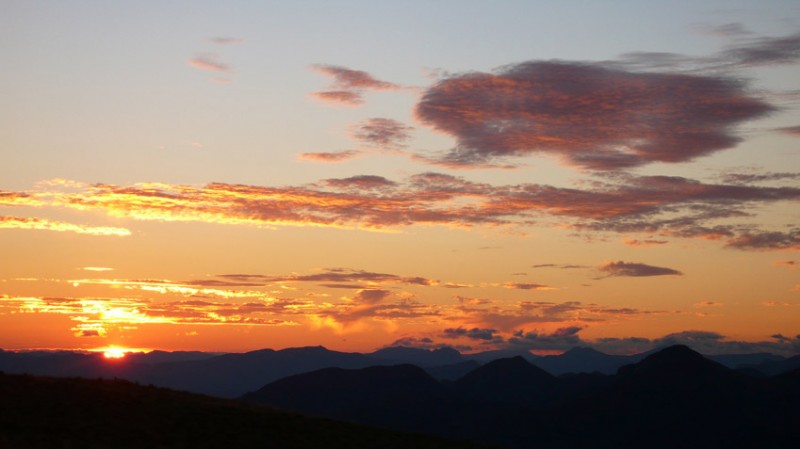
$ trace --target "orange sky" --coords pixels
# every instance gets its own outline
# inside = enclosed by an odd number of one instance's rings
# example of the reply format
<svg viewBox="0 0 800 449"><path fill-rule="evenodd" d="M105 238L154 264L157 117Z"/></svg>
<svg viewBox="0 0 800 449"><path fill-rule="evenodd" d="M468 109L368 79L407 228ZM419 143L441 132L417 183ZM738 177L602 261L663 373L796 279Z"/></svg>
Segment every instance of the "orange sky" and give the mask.
<svg viewBox="0 0 800 449"><path fill-rule="evenodd" d="M580 344L619 354L645 350L668 341L687 343L707 352L800 352L800 166L799 149L800 10L794 2L751 2L759 14L714 11L714 4L676 8L638 2L599 11L511 0L500 6L441 2L431 9L415 3L403 11L387 5L360 5L358 15L320 3L314 13L286 5L202 6L188 20L177 6L37 5L14 2L0 20L1 56L11 67L0 79L9 91L0 113L0 349L131 347L170 350L240 351L308 345L367 352L393 343L431 348L446 345L467 351L509 348L559 352ZM473 21L481 19L486 41L474 41ZM326 25L311 26L308 15L325 13ZM555 28L548 17L570 22L570 27ZM613 27L615 37L596 38ZM392 56L376 58L375 47Z"/></svg>

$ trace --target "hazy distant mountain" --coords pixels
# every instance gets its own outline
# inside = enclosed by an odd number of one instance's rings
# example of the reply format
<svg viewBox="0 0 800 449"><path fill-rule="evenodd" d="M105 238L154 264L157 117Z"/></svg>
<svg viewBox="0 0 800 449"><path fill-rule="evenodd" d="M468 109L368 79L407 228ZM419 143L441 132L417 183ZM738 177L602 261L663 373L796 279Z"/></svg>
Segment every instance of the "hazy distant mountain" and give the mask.
<svg viewBox="0 0 800 449"><path fill-rule="evenodd" d="M620 365L642 360L648 353L632 356L613 356L586 348L576 348L558 356L539 357L523 351L494 351L463 355L450 348L431 350L402 347L387 348L368 354L336 352L318 346L278 350L266 349L244 353L220 354L197 352L173 352L155 351L144 354L129 354L124 359L108 360L98 353L81 353L66 351L40 351L24 352L0 351L0 370L7 372L57 376L75 376L91 378L121 378L154 385L224 397L236 397L287 376L330 367L352 368L409 363L422 367L437 380L456 380L478 366L498 359L519 356L553 374L598 372L612 375ZM787 359L765 354L748 354L711 357L729 365L736 364L747 369L752 374L771 376L800 367L800 356ZM604 382L600 377L573 376L570 381L576 384L570 391ZM761 362L757 364L740 364L748 361ZM558 388L563 391L565 382L560 382Z"/></svg>
<svg viewBox="0 0 800 449"><path fill-rule="evenodd" d="M771 379L749 377L708 359L684 346L674 346L655 352L639 362L621 367L616 375L574 374L555 377L519 357L498 360L479 367L453 383L438 383L409 366L343 370L325 370L299 375L273 383L248 396L248 400L287 407L296 410L400 429L430 432L445 436L457 435L475 441L500 445L509 448L688 448L793 448L800 439L800 370Z"/></svg>
<svg viewBox="0 0 800 449"><path fill-rule="evenodd" d="M622 356L605 354L591 348L585 347L576 347L560 355L550 356L545 356L532 361L535 365L554 375L558 375L566 373L585 373L598 372L604 374L614 374L622 366L627 364L634 363L642 359L645 355Z"/></svg>
<svg viewBox="0 0 800 449"><path fill-rule="evenodd" d="M404 448L438 449L474 448L472 444L383 430L300 415L238 403L233 401L151 387L142 386L119 380L92 380L68 378L48 378L0 373L0 447L7 449L50 448L220 448L346 449Z"/></svg>
<svg viewBox="0 0 800 449"><path fill-rule="evenodd" d="M463 357L470 360L474 360L482 364L484 364L497 359L510 358L518 356L522 357L531 362L539 359L540 357L531 353L526 350L493 350L476 353L463 355Z"/></svg>
<svg viewBox="0 0 800 449"><path fill-rule="evenodd" d="M482 365L473 359L461 362L447 365L430 367L423 367L424 370L435 379L442 381L442 380L453 381L458 379Z"/></svg>
<svg viewBox="0 0 800 449"><path fill-rule="evenodd" d="M737 367L740 368L751 369L761 373L766 376L774 376L798 369L800 369L800 354L792 357L778 360L765 360L759 363L749 364L742 364Z"/></svg>
<svg viewBox="0 0 800 449"><path fill-rule="evenodd" d="M161 364L135 370L130 378L138 381L185 391L190 391L224 397L236 397L260 387L272 381L295 374L330 367L358 368L374 365L374 360L362 354L331 351L322 347L287 348L279 351L268 349L243 353L227 354L202 360Z"/></svg>
<svg viewBox="0 0 800 449"><path fill-rule="evenodd" d="M465 360L459 352L451 348L442 348L431 350L407 347L388 347L376 351L367 355L382 363L393 364L412 364L421 367L428 367L450 365L465 361Z"/></svg>

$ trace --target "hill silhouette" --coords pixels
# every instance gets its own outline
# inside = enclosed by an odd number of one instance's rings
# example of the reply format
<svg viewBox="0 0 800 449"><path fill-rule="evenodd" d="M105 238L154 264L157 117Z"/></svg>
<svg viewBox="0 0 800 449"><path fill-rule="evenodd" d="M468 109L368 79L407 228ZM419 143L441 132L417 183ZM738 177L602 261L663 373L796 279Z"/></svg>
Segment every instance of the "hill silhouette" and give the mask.
<svg viewBox="0 0 800 449"><path fill-rule="evenodd" d="M52 378L0 373L0 447L11 449L50 448L270 448L300 449L329 448L389 448L454 449L479 447L469 443L448 441L438 438L377 429L306 416L205 396L140 385L120 380L95 380L68 378Z"/></svg>
<svg viewBox="0 0 800 449"><path fill-rule="evenodd" d="M620 366L637 362L646 357L648 353L631 356L617 356L604 354L590 348L576 348L557 356L539 357L524 351L493 351L462 355L450 347L431 350L403 347L386 348L367 354L339 352L318 346L278 350L264 349L243 353L221 354L197 352L167 352L131 353L122 359L108 360L98 353L83 353L67 351L34 351L26 352L0 351L0 371L51 376L73 376L91 378L118 378L180 390L231 398L256 390L268 383L288 376L331 367L353 369L373 366L409 363L422 367L436 379L454 381L481 365L495 360L518 356L554 375L563 375L567 373L593 373L614 374ZM730 367L762 377L772 376L800 367L800 357L786 358L767 354L742 354L710 357ZM577 388L581 383L585 387L603 380L596 376L572 375L571 380Z"/></svg>
<svg viewBox="0 0 800 449"><path fill-rule="evenodd" d="M381 372L372 370L324 370L300 375L271 384L246 397L250 401L284 406L299 411L399 429L421 431L446 436L458 435L469 440L512 448L681 448L793 448L800 439L800 370L769 379L750 377L712 361L685 346L673 346L651 354L639 362L621 367L616 375L584 374L554 377L519 357L497 360L474 370L455 382L439 383L408 366L388 367ZM394 389L384 390L390 379L405 374ZM359 405L348 404L350 397Z"/></svg>

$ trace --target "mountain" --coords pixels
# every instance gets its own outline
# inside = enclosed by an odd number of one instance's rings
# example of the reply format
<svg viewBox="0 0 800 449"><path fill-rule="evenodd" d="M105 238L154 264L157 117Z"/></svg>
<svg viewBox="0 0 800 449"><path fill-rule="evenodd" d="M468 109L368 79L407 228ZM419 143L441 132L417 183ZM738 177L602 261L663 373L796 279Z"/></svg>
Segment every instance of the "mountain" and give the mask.
<svg viewBox="0 0 800 449"><path fill-rule="evenodd" d="M509 449L569 447L573 449L634 448L662 449L679 447L702 448L794 448L800 437L800 369L772 378L754 378L732 370L684 346L673 346L652 353L638 362L621 367L615 375L576 373L555 377L520 357L496 360L477 368L454 382L436 382L420 369L410 366L376 367L359 370L322 370L277 381L248 396L250 401L281 406L300 411L404 430L410 430L452 437L456 435L471 441L498 445Z"/></svg>
<svg viewBox="0 0 800 449"><path fill-rule="evenodd" d="M774 376L798 369L800 369L800 354L792 357L779 360L765 360L760 363L754 364L745 364L739 365L739 368L754 370L768 376Z"/></svg>
<svg viewBox="0 0 800 449"><path fill-rule="evenodd" d="M288 377L269 384L254 392L244 395L241 399L248 402L270 405L313 415L396 429L410 429L421 432L433 432L437 427L435 423L440 411L449 407L449 395L443 386L420 368L412 365L391 366L377 366L360 369L329 368Z"/></svg>
<svg viewBox="0 0 800 449"><path fill-rule="evenodd" d="M311 417L188 393L183 393L161 388L143 386L120 380L98 380L36 377L28 375L0 374L0 447L10 449L47 448L209 448L232 447L238 448L333 449L412 448L437 449L478 448L470 443L448 441L438 438L383 430Z"/></svg>
<svg viewBox="0 0 800 449"><path fill-rule="evenodd" d="M768 353L750 353L748 354L733 354L711 355L705 355L709 359L715 361L729 368L733 369L765 363L776 362L780 362L787 359L784 357Z"/></svg>
<svg viewBox="0 0 800 449"><path fill-rule="evenodd" d="M140 367L131 371L128 378L137 381L175 389L231 398L240 396L248 391L252 391L270 382L291 375L329 367L359 368L373 365L374 361L363 354L332 351L319 347L290 348L278 351L267 349L238 354L228 354L201 360L160 364L147 367Z"/></svg>
<svg viewBox="0 0 800 449"><path fill-rule="evenodd" d="M476 360L469 360L461 362L447 365L422 368L435 379L441 381L445 380L450 381L456 380L464 376L468 373L481 366Z"/></svg>
<svg viewBox="0 0 800 449"><path fill-rule="evenodd" d="M454 349L450 348L441 348L433 350L396 346L381 349L367 355L374 359L381 364L412 364L423 368L456 364L465 361L460 353Z"/></svg>
<svg viewBox="0 0 800 449"><path fill-rule="evenodd" d="M575 347L560 355L550 356L544 356L533 361L533 363L548 372L554 375L559 375L567 373L587 373L596 372L604 374L614 374L621 366L637 362L643 358L643 355L627 356L609 355L587 347Z"/></svg>
<svg viewBox="0 0 800 449"><path fill-rule="evenodd" d="M472 400L496 403L515 403L524 404L533 403L551 397L556 383L555 377L540 368L535 366L520 356L495 360L477 368L456 381L452 384L460 396Z"/></svg>
<svg viewBox="0 0 800 449"><path fill-rule="evenodd" d="M540 356L535 355L526 350L492 350L471 354L463 355L463 357L470 360L474 360L482 364L490 362L494 360L506 358L512 358L518 356L522 357L530 362L534 363Z"/></svg>

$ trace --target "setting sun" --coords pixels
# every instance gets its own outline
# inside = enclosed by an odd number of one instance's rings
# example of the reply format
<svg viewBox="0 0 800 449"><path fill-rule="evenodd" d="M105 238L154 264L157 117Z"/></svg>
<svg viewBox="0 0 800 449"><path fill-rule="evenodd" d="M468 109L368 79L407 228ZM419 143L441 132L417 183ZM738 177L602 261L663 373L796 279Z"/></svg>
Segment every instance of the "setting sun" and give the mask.
<svg viewBox="0 0 800 449"><path fill-rule="evenodd" d="M111 348L108 348L102 351L105 358L110 359L119 359L124 358L128 350L122 348L115 347Z"/></svg>

